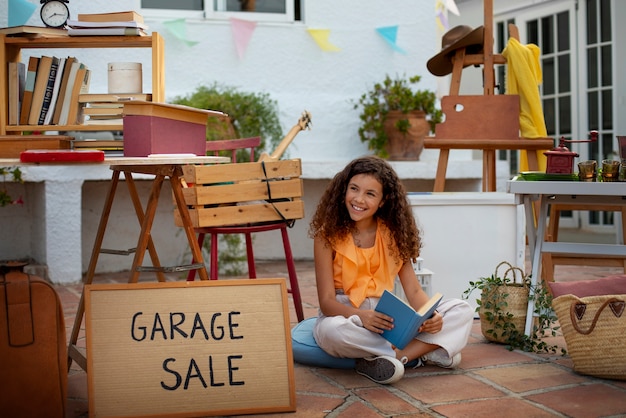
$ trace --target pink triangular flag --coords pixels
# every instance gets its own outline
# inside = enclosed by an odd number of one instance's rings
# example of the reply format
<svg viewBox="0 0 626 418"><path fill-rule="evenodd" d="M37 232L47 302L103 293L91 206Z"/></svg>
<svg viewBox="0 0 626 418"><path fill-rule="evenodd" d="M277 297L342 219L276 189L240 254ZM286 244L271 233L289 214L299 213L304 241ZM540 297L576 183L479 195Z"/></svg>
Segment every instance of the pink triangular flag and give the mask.
<svg viewBox="0 0 626 418"><path fill-rule="evenodd" d="M231 23L231 27L238 55L241 60L247 48L249 42L256 27L257 23L252 21L245 20L234 18L229 19Z"/></svg>

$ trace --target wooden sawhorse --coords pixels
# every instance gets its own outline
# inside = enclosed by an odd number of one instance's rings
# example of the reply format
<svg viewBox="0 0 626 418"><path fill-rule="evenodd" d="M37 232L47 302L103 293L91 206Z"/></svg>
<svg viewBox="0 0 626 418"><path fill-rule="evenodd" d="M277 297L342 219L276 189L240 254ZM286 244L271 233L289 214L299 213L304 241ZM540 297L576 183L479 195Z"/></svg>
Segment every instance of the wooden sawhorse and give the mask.
<svg viewBox="0 0 626 418"><path fill-rule="evenodd" d="M181 181L183 177L182 166L189 164L222 163L231 161L226 157L211 157L155 158L141 158L131 157L106 160L113 172L109 191L106 198L97 233L88 269L83 286L91 284L94 277L99 255L102 252L127 255L134 252L134 256L129 283L137 283L141 271L154 271L159 282L166 281L163 271L181 271L198 268L201 280L208 280L208 274L205 267L201 250L198 245L183 194ZM179 211L190 248L196 263L188 266L162 267L152 240L151 231L162 186L166 178L169 178L176 204ZM136 249L125 251L105 250L101 249L108 221L121 173L123 173L141 229ZM87 368L86 357L76 346L83 320L85 309L84 290L81 296L74 323L68 349L68 371L73 359L85 372ZM144 212L133 178L133 174L155 175L146 208ZM153 267L143 269L142 264L146 251L149 252Z"/></svg>

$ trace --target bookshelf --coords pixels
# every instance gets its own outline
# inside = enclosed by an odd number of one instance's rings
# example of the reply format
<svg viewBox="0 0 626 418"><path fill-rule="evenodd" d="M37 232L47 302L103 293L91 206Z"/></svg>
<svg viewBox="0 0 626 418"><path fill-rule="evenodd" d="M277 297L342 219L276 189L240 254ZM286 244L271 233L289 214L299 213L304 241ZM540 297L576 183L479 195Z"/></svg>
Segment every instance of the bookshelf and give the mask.
<svg viewBox="0 0 626 418"><path fill-rule="evenodd" d="M164 40L158 33L154 32L149 36L88 36L78 37L60 36L48 37L44 36L32 37L16 37L0 34L0 86L4 86L0 91L0 135L20 135L24 132L36 131L98 131L123 130L122 125L101 124L73 125L8 125L8 94L6 86L8 85L8 62L21 62L21 50L26 49L63 49L63 54L67 54L67 49L78 49L107 48L111 49L124 48L149 48L151 52L152 82L152 101L157 102L163 102L165 98L164 51Z"/></svg>

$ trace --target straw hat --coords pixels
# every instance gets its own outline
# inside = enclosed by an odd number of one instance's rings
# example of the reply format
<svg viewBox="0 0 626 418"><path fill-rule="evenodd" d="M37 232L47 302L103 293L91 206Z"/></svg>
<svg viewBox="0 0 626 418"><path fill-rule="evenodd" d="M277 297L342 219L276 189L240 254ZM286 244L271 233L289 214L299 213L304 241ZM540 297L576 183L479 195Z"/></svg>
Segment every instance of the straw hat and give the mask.
<svg viewBox="0 0 626 418"><path fill-rule="evenodd" d="M452 72L453 66L451 59L457 49L464 48L469 48L468 53L474 54L482 51L483 45L484 27L480 26L475 29L465 25L460 25L451 29L442 36L442 50L427 62L427 68L433 75L440 76L444 76Z"/></svg>

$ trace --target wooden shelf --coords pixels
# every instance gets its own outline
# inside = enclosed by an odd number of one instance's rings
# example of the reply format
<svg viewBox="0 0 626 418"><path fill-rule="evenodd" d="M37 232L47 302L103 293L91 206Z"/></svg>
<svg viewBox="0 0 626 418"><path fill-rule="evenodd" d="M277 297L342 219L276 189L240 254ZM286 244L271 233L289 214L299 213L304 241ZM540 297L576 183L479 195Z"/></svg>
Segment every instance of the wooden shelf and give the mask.
<svg viewBox="0 0 626 418"><path fill-rule="evenodd" d="M4 86L0 90L0 135L20 135L24 132L39 131L99 131L122 130L122 125L99 124L87 125L8 125L8 94L6 86L8 85L8 63L21 61L21 49L63 49L63 55L67 55L67 49L117 48L147 48L151 49L152 87L152 101L162 103L165 99L165 87L164 42L162 37L154 31L150 36L118 36L44 37L21 37L0 35L0 86Z"/></svg>
<svg viewBox="0 0 626 418"><path fill-rule="evenodd" d="M97 48L151 48L155 33L150 36L78 36L56 37L21 37L9 36L5 37L4 43L8 46L13 45L21 49L26 48L80 48L84 49Z"/></svg>
<svg viewBox="0 0 626 418"><path fill-rule="evenodd" d="M123 130L123 126L120 124L81 124L79 125L6 125L6 130L12 133L17 133L37 131L45 132L48 131L119 131Z"/></svg>

